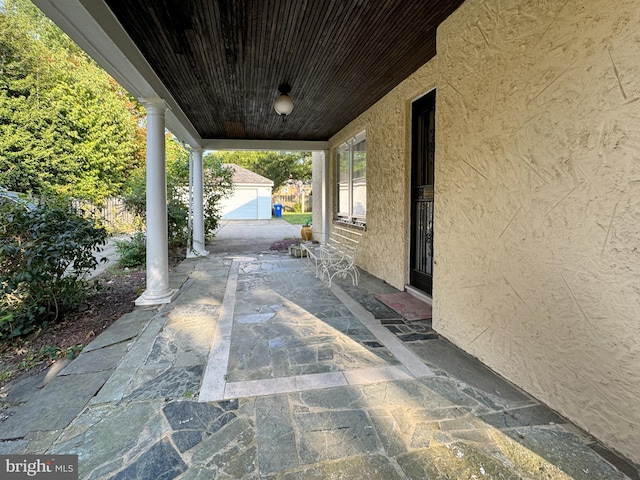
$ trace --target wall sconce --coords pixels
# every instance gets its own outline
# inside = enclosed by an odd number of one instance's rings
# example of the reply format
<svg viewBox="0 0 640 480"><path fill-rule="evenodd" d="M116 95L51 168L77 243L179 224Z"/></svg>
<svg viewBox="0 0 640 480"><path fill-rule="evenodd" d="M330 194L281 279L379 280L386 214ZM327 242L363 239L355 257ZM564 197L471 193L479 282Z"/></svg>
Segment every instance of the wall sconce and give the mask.
<svg viewBox="0 0 640 480"><path fill-rule="evenodd" d="M274 109L278 115L282 116L283 121L285 121L287 116L292 112L294 106L292 101L288 94L291 90L291 88L288 84L284 83L278 87L280 94L275 100L274 103Z"/></svg>

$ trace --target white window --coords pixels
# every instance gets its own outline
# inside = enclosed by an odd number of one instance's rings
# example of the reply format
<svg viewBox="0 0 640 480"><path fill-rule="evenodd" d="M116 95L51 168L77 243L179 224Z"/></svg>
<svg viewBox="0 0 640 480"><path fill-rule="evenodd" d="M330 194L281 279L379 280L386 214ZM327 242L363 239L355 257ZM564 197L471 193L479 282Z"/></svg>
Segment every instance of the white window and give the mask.
<svg viewBox="0 0 640 480"><path fill-rule="evenodd" d="M337 197L336 201L337 211L337 217L350 221L364 222L366 215L366 132L363 131L338 147L336 156L337 162Z"/></svg>

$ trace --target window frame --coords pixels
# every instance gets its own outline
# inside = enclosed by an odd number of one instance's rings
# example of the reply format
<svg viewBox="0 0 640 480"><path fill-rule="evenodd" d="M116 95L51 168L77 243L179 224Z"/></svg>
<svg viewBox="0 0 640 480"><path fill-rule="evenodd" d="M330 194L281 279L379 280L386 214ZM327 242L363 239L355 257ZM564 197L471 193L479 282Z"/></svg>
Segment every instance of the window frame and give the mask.
<svg viewBox="0 0 640 480"><path fill-rule="evenodd" d="M352 223L366 224L366 130L363 130L338 146L335 151L336 178L335 185L336 189L335 200L335 219ZM354 154L360 151L355 148L364 141L364 176L354 178ZM364 184L364 213L356 213L356 209L354 205L354 188L356 182L360 182ZM341 198L341 190L346 191L346 201L348 211L341 211L341 200L344 204L344 199ZM341 167L342 155L346 155L346 173Z"/></svg>

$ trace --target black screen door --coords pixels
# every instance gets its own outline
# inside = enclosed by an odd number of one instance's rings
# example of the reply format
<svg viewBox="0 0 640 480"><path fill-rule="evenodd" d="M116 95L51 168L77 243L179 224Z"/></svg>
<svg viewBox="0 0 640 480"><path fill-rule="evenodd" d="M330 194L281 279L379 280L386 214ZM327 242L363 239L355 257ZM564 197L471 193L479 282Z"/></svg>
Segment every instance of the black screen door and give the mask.
<svg viewBox="0 0 640 480"><path fill-rule="evenodd" d="M433 231L434 209L435 139L435 92L434 90L412 104L412 151L411 202L411 255L410 284L422 291L431 295L433 286Z"/></svg>

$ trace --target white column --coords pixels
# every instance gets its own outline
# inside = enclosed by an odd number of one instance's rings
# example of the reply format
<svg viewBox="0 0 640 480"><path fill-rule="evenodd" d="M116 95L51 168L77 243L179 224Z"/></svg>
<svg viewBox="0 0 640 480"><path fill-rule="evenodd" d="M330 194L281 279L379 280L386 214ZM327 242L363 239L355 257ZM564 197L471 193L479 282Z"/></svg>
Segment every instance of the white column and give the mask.
<svg viewBox="0 0 640 480"><path fill-rule="evenodd" d="M329 219L333 217L329 211L328 194L329 189L328 180L328 151L312 151L312 174L313 196L312 214L313 232L313 239L325 244L329 231Z"/></svg>
<svg viewBox="0 0 640 480"><path fill-rule="evenodd" d="M193 233L192 246L187 255L190 258L210 255L205 246L204 208L204 190L203 149L193 149L193 160L189 165L194 169L190 173L193 180Z"/></svg>
<svg viewBox="0 0 640 480"><path fill-rule="evenodd" d="M166 184L165 133L165 112L168 107L162 99L140 99L141 103L145 106L147 114L146 185L146 291L135 301L135 305L150 305L170 303L178 290L169 289L168 247L167 189Z"/></svg>

